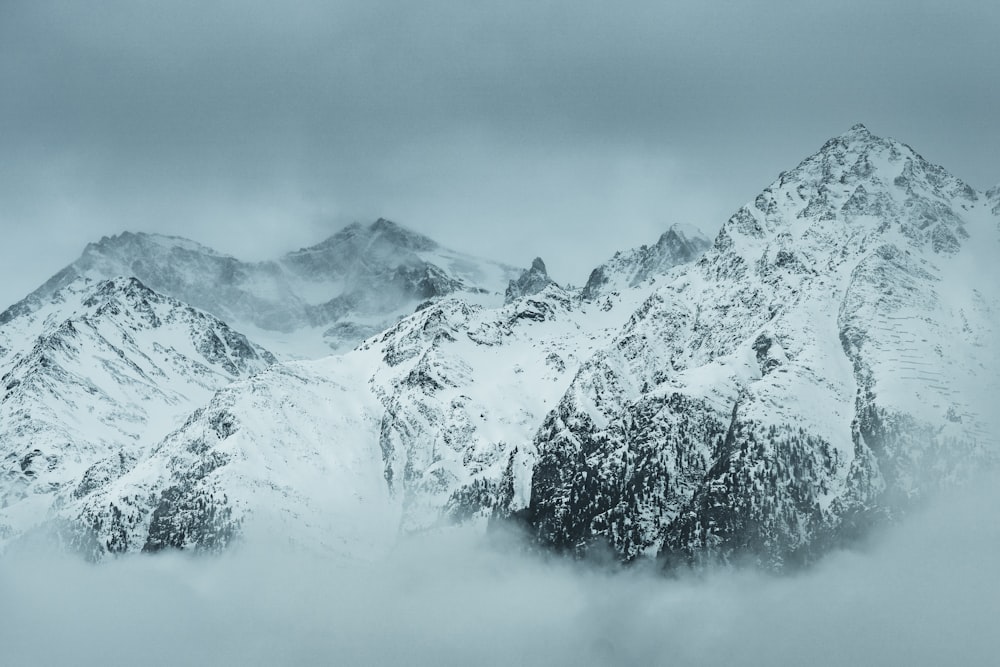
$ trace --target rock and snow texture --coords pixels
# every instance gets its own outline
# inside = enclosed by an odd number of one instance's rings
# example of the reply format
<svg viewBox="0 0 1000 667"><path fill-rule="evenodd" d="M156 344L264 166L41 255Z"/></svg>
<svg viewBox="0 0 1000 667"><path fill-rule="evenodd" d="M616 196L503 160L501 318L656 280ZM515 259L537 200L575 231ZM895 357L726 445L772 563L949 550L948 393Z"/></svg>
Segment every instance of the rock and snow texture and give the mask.
<svg viewBox="0 0 1000 667"><path fill-rule="evenodd" d="M623 295L614 309L596 309L546 278L541 261L524 273L526 295L495 309L480 292L462 292L424 304L417 312L343 358L280 365L211 397L214 391L267 367L275 358L215 318L151 291L135 278L96 282L69 269L1 316L0 339L10 429L2 435L8 467L2 516L7 540L48 518L55 520L64 540L96 559L107 553L174 547L220 549L253 518L253 526L274 521L290 538L303 544L358 555L385 548L399 531L421 530L452 519L485 519L500 501L501 483L515 458L524 468L518 493L507 483L503 492L527 503L526 457L515 448L530 446L532 435L581 362L607 342L642 298L642 292ZM30 367L21 348L65 351L63 340L81 332L88 344L75 343L69 360L46 353L39 358L51 373L18 385L17 374ZM182 240L153 238L169 254L200 253L197 262L231 261ZM176 275L168 281L174 291L192 288L194 281L182 268L159 258ZM407 240L392 243L426 249L432 243L402 230ZM185 268L205 278L212 270ZM337 480L334 494L321 480ZM180 344L186 337L195 343L193 350ZM94 328L104 337L91 344ZM377 468L377 484L367 474Z"/></svg>
<svg viewBox="0 0 1000 667"><path fill-rule="evenodd" d="M0 543L48 519L54 508L85 495L97 486L114 478L147 453L149 447L219 390L238 378L250 376L275 362L274 357L216 318L150 290L133 277L97 282L79 279L54 292L47 303L32 311L8 316L0 330L5 350L0 360Z"/></svg>
<svg viewBox="0 0 1000 667"><path fill-rule="evenodd" d="M352 224L318 245L288 253L275 261L244 262L184 239L143 233L125 233L88 245L81 257L11 309L11 313L29 312L46 304L57 290L82 277L98 280L122 276L136 276L149 288L209 312L265 344L283 357L315 357L352 347L359 341L380 331L427 300L462 291L502 295L507 283L519 273L515 268L450 251L430 239L387 220L381 219L369 225Z"/></svg>
<svg viewBox="0 0 1000 667"><path fill-rule="evenodd" d="M712 247L694 266L654 292L612 344L585 363L534 440L539 454L533 473L530 505L519 516L541 543L576 554L606 543L624 560L658 554L671 562L750 559L773 569L808 560L885 516L905 509L908 501L996 456L998 418L990 403L997 395L998 274L998 220L989 200L899 142L877 138L858 125L785 174L727 221Z"/></svg>
<svg viewBox="0 0 1000 667"><path fill-rule="evenodd" d="M272 530L301 545L353 555L377 554L400 533L422 530L453 521L473 521L481 525L498 509L527 505L534 433L584 360L609 342L650 288L628 290L599 308L552 282L539 259L511 285L523 293L494 308L478 293L461 292L424 304L416 312L342 357L275 365L263 373L225 388L188 418L162 419L154 440L142 432L142 447L128 448L123 456L102 458L82 472L83 481L47 507L64 540L95 559L110 553L168 548L219 549L247 530ZM35 322L45 310L23 306L10 310L12 322ZM12 325L0 327L0 336L18 337ZM423 247L430 243L414 236L412 242ZM49 300L61 304L60 291ZM72 287L88 281L78 277Z"/></svg>
<svg viewBox="0 0 1000 667"><path fill-rule="evenodd" d="M1000 216L1000 184L985 192L987 200L991 202L992 208L992 212L996 215Z"/></svg>
<svg viewBox="0 0 1000 667"><path fill-rule="evenodd" d="M631 310L627 307L604 312L552 284L540 292L497 308L486 308L452 296L424 308L345 355L318 360L286 363L224 389L144 458L84 497L60 507L60 515L70 526L71 540L92 557L128 550L156 550L167 547L214 549L226 546L236 533L266 529L300 545L355 556L366 556L387 549L400 532L419 531L455 521L485 522L501 505L526 505L535 431L583 361L610 341Z"/></svg>
<svg viewBox="0 0 1000 667"><path fill-rule="evenodd" d="M382 458L377 441L381 407L365 386L365 378L348 358L333 356L320 361L280 363L247 380L229 386L121 474L60 508L64 533L79 550L93 558L129 551L155 552L169 547L211 552L226 547L235 536L250 528L245 519L253 516L252 528L282 542L360 557L377 555L392 545L397 533L399 511L384 482Z"/></svg>
<svg viewBox="0 0 1000 667"><path fill-rule="evenodd" d="M535 257L530 268L523 271L518 279L510 281L505 294L505 303L509 303L514 300L523 296L530 296L538 293L554 282L548 275L543 259Z"/></svg>
<svg viewBox="0 0 1000 667"><path fill-rule="evenodd" d="M610 293L617 292L653 281L674 267L692 262L705 252L711 245L711 241L697 228L682 224L675 224L660 236L656 244L616 253L609 261L593 270L582 291L583 298L592 301Z"/></svg>
<svg viewBox="0 0 1000 667"><path fill-rule="evenodd" d="M138 550L223 548L239 534L256 531L327 551L366 556L389 548L398 533L513 515L543 545L576 555L605 543L624 561L650 555L687 563L750 558L772 569L809 560L995 456L998 417L991 402L998 389L1000 194L977 192L907 148L856 126L779 179L729 220L712 245L695 230L675 225L656 244L616 254L577 292L551 282L540 259L522 273L464 258L387 221L349 227L327 242L270 263L247 265L178 240L131 235L101 242L142 246L141 270L165 291L250 321L252 337L277 320L334 337L401 316L400 303L412 312L343 356L268 366L269 355L217 320L125 279L96 286L86 278L123 270L138 254L92 246L82 259L0 317L0 362L4 375L4 501L0 521L14 532L44 512L71 544L92 556ZM95 289L137 293L94 320L86 306ZM214 354L196 341L209 329L223 345ZM47 339L35 370L27 370L32 346ZM88 348L70 344L84 330ZM374 313L362 328L359 313Z"/></svg>

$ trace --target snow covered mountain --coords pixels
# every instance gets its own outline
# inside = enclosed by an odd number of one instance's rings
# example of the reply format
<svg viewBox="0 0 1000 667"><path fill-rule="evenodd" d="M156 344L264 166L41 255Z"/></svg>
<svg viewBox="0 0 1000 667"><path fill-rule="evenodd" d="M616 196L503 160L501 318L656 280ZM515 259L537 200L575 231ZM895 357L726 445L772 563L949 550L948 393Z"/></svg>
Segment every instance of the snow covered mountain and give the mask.
<svg viewBox="0 0 1000 667"><path fill-rule="evenodd" d="M145 454L150 446L220 389L238 378L251 376L276 361L272 355L212 316L149 290L133 277L97 282L80 279L54 292L46 304L12 318L9 312L0 331L5 349L0 366L0 541L22 533L48 519L53 508L89 493L91 488L118 475Z"/></svg>
<svg viewBox="0 0 1000 667"><path fill-rule="evenodd" d="M510 286L507 303L497 309L478 304L466 294L455 294L430 304L343 356L275 365L258 375L225 388L142 458L128 460L120 471L57 509L66 539L96 559L107 553L175 547L212 550L226 546L235 534L266 529L305 546L358 556L376 553L389 547L400 533L423 530L452 521L476 520L481 526L502 502L527 504L532 436L581 363L609 341L651 289L651 285L609 297L598 307L559 287L546 275L543 262L538 260Z"/></svg>
<svg viewBox="0 0 1000 667"><path fill-rule="evenodd" d="M644 283L652 282L675 266L691 262L704 253L711 245L711 241L696 227L679 223L674 225L661 235L656 244L618 252L607 262L592 271L582 291L583 298L591 301L609 293L635 287Z"/></svg>
<svg viewBox="0 0 1000 667"><path fill-rule="evenodd" d="M179 547L211 550L225 546L235 533L266 526L301 545L357 556L378 553L390 547L400 533L424 530L452 520L487 519L499 499L501 482L513 463L529 474L528 460L516 447L530 445L532 436L581 363L609 340L631 310L627 307L601 312L554 285L493 310L453 296L428 306L345 355L275 365L262 374L227 387L133 467L62 510L61 516L77 526L77 540L96 558L109 551ZM527 493L526 477L519 493Z"/></svg>
<svg viewBox="0 0 1000 667"><path fill-rule="evenodd" d="M900 143L875 137L860 125L826 143L821 150L781 177L727 222L712 247L693 267L656 291L609 346L586 362L535 438L538 455L532 478L530 506L518 515L542 544L577 554L607 543L623 560L657 554L672 562L750 559L772 569L809 560L932 490L995 458L997 453L998 337L1000 333L1000 282L996 268L1000 237L993 195L982 195Z"/></svg>
<svg viewBox="0 0 1000 667"><path fill-rule="evenodd" d="M0 318L0 357L12 413L21 408L21 432L0 434L12 480L22 460L36 476L5 484L0 521L17 528L16 512L34 497L70 543L95 558L118 552L172 548L215 550L254 532L326 551L365 556L386 550L401 532L514 518L544 547L578 555L605 544L624 561L657 556L670 563L750 560L773 569L810 561L996 457L1000 314L1000 188L981 194L904 146L857 127L831 140L732 216L711 245L697 230L675 225L653 245L618 253L595 271L580 291L558 286L539 258L523 273L444 251L434 242L387 222L350 227L328 241L273 262L248 265L178 240L133 235L107 239ZM70 369L72 396L47 416L65 380L57 373L47 385L31 385L12 372L28 357L24 341L42 340L87 309L93 291L110 285L138 292L112 311L143 336L112 359L96 343L58 367ZM341 356L268 365L269 355L230 329L219 357L165 341L219 331L223 323L126 278L96 285L90 277L127 269L142 274L174 296L247 322L252 338L302 351L302 339L348 340L385 321L391 324ZM106 388L124 384L114 358L145 368L161 346L182 351L165 384L187 398L169 416L153 417L167 401L115 395ZM43 480L42 453L25 458L33 439L54 445L56 465ZM143 313L144 300L187 317L159 315L155 327ZM64 464L79 440L91 451L73 468ZM37 409L48 432L71 436L31 435ZM286 339L276 334L271 317L288 324Z"/></svg>
<svg viewBox="0 0 1000 667"><path fill-rule="evenodd" d="M533 261L531 267L522 272L518 279L510 281L505 294L505 303L508 303L520 297L537 294L555 282L549 277L543 260L536 257Z"/></svg>
<svg viewBox="0 0 1000 667"><path fill-rule="evenodd" d="M13 314L32 311L49 302L58 290L84 277L95 280L134 275L151 289L213 314L287 358L315 357L346 349L389 326L424 301L460 291L501 296L509 281L517 277L517 269L448 250L430 239L387 220L381 219L369 225L352 224L320 244L289 253L274 261L244 262L182 238L140 233L125 233L88 245L81 257L7 312Z"/></svg>

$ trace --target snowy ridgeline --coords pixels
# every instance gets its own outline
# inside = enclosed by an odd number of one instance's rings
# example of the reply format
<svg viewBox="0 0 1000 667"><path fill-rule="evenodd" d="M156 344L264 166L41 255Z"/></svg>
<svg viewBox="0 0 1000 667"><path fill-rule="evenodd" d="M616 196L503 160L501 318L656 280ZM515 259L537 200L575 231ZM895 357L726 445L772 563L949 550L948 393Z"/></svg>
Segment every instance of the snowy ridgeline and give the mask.
<svg viewBox="0 0 1000 667"><path fill-rule="evenodd" d="M995 260L1000 241L998 194L977 192L897 141L880 139L857 125L790 170L727 221L712 245L696 230L677 224L651 245L615 254L577 291L551 280L541 259L523 272L455 253L391 222L351 226L323 243L270 262L246 264L180 239L127 234L89 246L83 257L0 317L0 456L0 538L8 543L33 530L55 530L66 543L96 559L109 553L170 548L217 550L251 531L316 550L365 557L386 552L401 533L512 518L539 545L576 556L607 547L623 561L656 556L672 563L751 561L772 569L809 562L995 458L999 284ZM356 349L326 358L320 354L358 342Z"/></svg>

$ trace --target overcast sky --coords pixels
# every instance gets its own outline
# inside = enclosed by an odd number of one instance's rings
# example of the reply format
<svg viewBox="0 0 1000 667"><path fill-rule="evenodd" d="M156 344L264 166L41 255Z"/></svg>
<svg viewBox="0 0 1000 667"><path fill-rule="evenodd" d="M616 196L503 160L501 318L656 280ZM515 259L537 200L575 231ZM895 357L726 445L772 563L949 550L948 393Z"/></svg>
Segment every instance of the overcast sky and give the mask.
<svg viewBox="0 0 1000 667"><path fill-rule="evenodd" d="M908 2L786 0L675 2L404 2L96 1L87 3L1 0L0 19L0 309L28 292L78 255L88 241L127 229L182 235L250 260L315 243L349 222L388 217L459 249L525 266L540 254L557 280L581 283L591 267L617 250L650 241L673 222L693 223L713 234L729 214L831 137L862 121L875 133L901 139L982 191L1000 181L1000 47L1000 2Z"/></svg>

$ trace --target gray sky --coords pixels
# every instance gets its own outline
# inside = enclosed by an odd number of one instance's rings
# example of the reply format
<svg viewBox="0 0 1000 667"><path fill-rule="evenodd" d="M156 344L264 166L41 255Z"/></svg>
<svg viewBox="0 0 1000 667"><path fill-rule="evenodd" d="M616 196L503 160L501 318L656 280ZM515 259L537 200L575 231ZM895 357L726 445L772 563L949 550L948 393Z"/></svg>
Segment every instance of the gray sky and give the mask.
<svg viewBox="0 0 1000 667"><path fill-rule="evenodd" d="M694 223L711 232L777 175L853 124L864 121L874 133L896 137L981 190L1000 182L1000 80L1000 2L848 1L835 3L806 0L671 2L380 2L120 1L66 2L0 0L0 308L21 297L78 255L87 241L128 229L183 235L247 259L266 257L319 241L350 221L389 217L458 249L523 265L541 254L555 279L577 283L613 251L651 241L672 222Z"/></svg>

